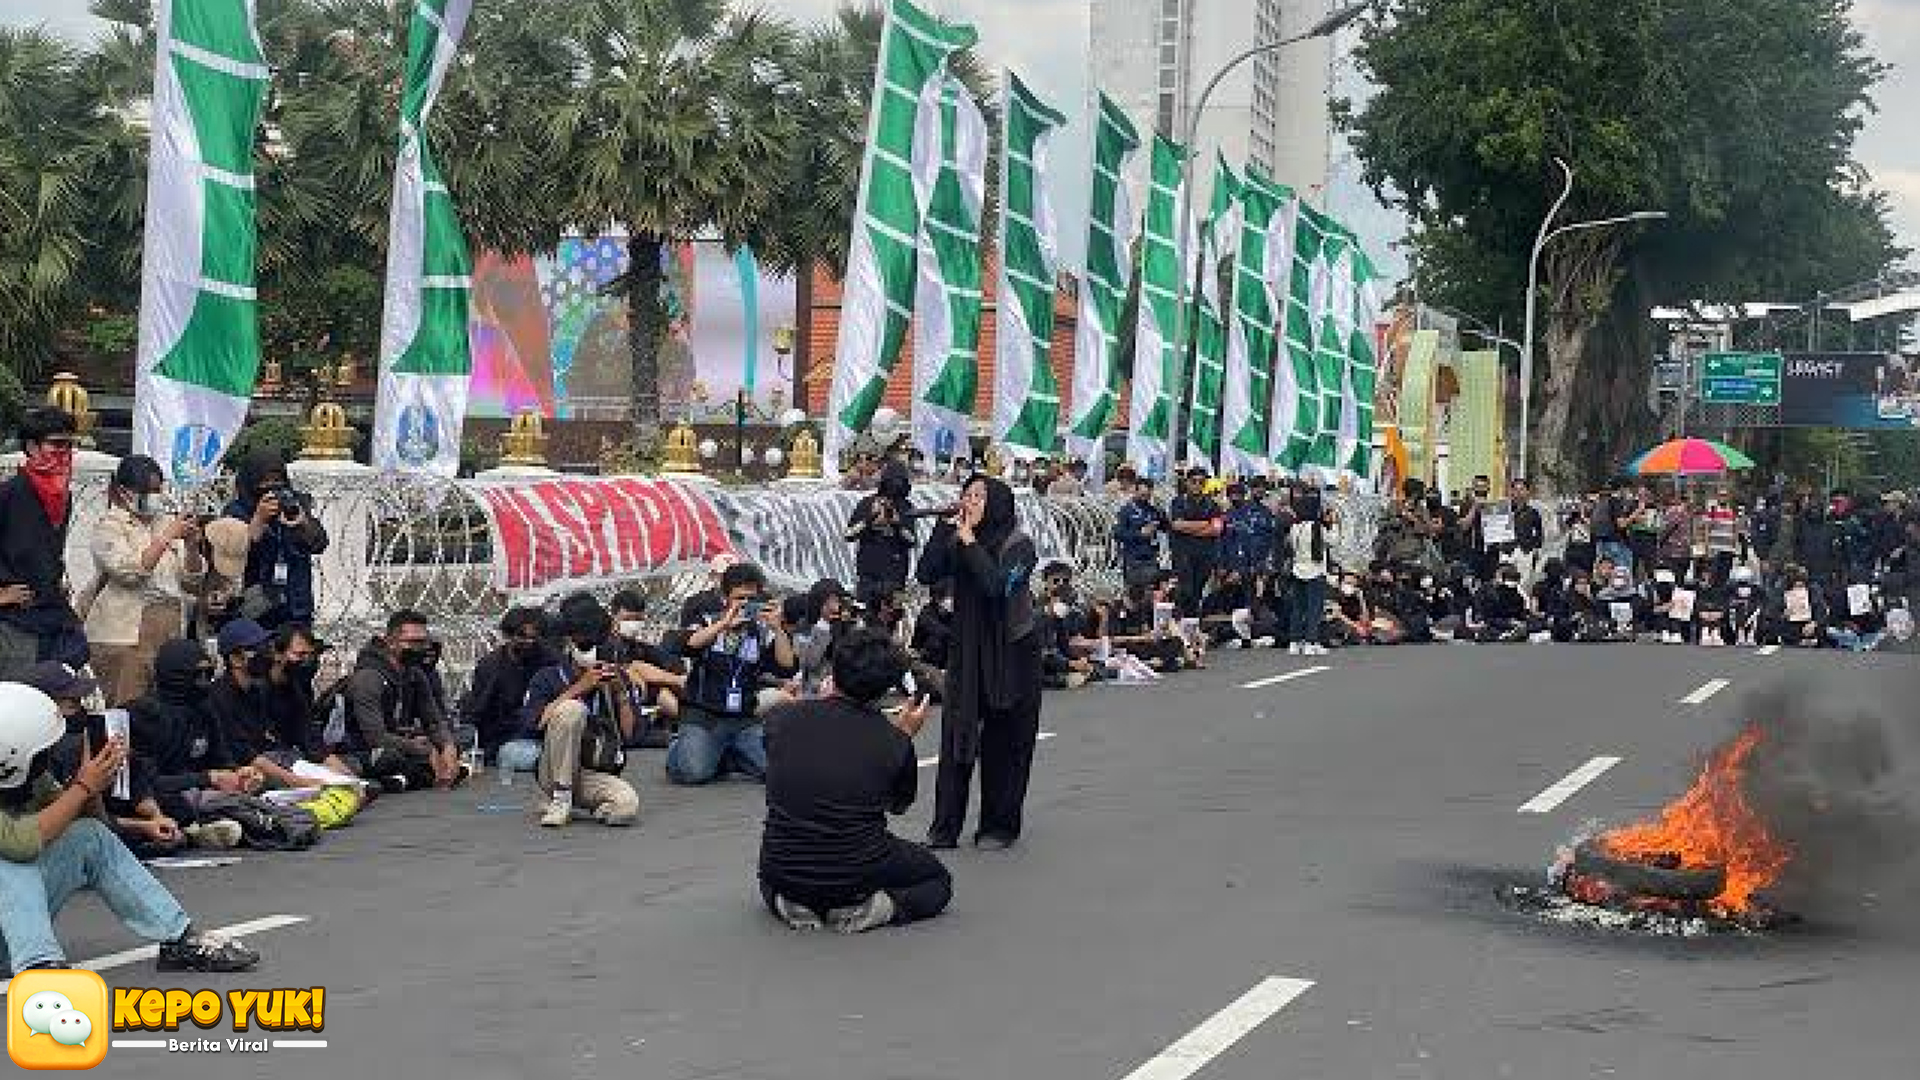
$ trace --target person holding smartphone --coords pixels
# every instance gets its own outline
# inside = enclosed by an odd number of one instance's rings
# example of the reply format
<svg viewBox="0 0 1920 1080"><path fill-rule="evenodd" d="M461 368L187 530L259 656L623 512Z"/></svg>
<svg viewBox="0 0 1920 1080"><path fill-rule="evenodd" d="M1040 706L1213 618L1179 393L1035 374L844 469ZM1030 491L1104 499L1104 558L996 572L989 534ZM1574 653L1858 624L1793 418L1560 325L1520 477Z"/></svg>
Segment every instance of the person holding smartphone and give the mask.
<svg viewBox="0 0 1920 1080"><path fill-rule="evenodd" d="M567 826L578 808L609 827L635 824L640 808L638 792L622 775L626 761L624 749L637 733L641 688L626 673L612 617L591 594L582 593L567 598L560 609L560 629L567 642L566 657L532 676L523 713L527 738L539 740L542 750L536 776L549 801L540 820L543 827L555 828Z"/></svg>
<svg viewBox="0 0 1920 1080"><path fill-rule="evenodd" d="M925 724L930 703L923 695L890 720L877 703L904 680L910 658L887 633L864 627L848 630L832 656L833 694L777 708L767 717L767 814L759 857L759 882L766 905L785 925L797 930L831 929L849 934L931 918L946 909L952 894L951 874L926 847L891 835L886 817L906 813L917 797L919 768L913 740Z"/></svg>
<svg viewBox="0 0 1920 1080"><path fill-rule="evenodd" d="M766 580L760 568L741 562L723 572L716 598L689 609L678 643L689 666L680 726L668 750L666 770L673 783L703 785L731 772L763 780L767 762L758 699L763 674L789 675L798 667L794 645L781 620L780 606L765 600Z"/></svg>

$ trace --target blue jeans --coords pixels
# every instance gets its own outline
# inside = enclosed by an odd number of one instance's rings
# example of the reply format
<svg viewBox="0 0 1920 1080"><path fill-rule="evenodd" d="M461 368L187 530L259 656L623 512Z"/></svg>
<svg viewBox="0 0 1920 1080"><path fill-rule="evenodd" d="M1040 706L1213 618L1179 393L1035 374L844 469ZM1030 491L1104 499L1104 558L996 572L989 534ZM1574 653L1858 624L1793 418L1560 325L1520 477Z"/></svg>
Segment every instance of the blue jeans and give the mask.
<svg viewBox="0 0 1920 1080"><path fill-rule="evenodd" d="M525 738L514 738L502 744L496 752L495 759L495 768L507 768L515 772L531 773L536 771L544 749L541 741Z"/></svg>
<svg viewBox="0 0 1920 1080"><path fill-rule="evenodd" d="M1291 615L1289 637L1290 642L1308 644L1321 644L1321 632L1328 586L1327 577L1320 576L1312 578L1295 578L1289 599Z"/></svg>
<svg viewBox="0 0 1920 1080"><path fill-rule="evenodd" d="M104 824L94 819L76 820L30 864L0 860L0 970L18 970L38 964L64 966L65 958L52 922L65 903L81 888L92 888L131 932L154 943L173 941L186 931L190 920L175 899Z"/></svg>
<svg viewBox="0 0 1920 1080"><path fill-rule="evenodd" d="M729 772L737 772L756 780L765 780L767 764L763 724L752 718L719 717L689 709L667 751L666 768L670 780L677 784L696 785L709 783Z"/></svg>

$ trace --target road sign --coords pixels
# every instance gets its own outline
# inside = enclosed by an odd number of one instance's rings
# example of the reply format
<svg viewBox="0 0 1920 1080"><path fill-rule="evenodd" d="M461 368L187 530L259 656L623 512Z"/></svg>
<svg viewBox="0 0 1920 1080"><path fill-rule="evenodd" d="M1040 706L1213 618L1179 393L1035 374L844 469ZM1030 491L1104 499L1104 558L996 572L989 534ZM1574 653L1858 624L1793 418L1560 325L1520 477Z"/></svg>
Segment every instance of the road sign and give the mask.
<svg viewBox="0 0 1920 1080"><path fill-rule="evenodd" d="M1784 361L1780 354L1728 353L1709 353L1704 356L1701 368L1701 399L1709 404L1779 405L1781 398Z"/></svg>

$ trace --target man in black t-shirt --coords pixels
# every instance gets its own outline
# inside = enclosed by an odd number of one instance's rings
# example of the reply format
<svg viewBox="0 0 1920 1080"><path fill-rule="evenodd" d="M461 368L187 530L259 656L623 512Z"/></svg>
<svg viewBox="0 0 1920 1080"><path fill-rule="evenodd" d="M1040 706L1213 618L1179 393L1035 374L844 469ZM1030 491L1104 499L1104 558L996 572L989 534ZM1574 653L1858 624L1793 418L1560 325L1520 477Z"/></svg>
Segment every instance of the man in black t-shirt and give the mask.
<svg viewBox="0 0 1920 1080"><path fill-rule="evenodd" d="M925 722L929 703L923 697L890 722L875 704L903 677L908 659L895 642L882 633L863 628L850 631L834 650L834 696L779 707L768 716L767 814L758 866L762 895L772 912L792 929L830 928L848 934L930 918L944 910L951 898L951 874L926 847L890 835L885 817L906 813L917 796L918 768L913 739Z"/></svg>
<svg viewBox="0 0 1920 1080"><path fill-rule="evenodd" d="M1174 570L1179 582L1177 601L1181 616L1192 618L1199 616L1206 583L1211 577L1218 558L1219 542L1225 513L1217 498L1206 493L1208 474L1204 468L1195 467L1186 474L1182 491L1173 501L1168 512L1171 523L1170 545Z"/></svg>
<svg viewBox="0 0 1920 1080"><path fill-rule="evenodd" d="M678 636L679 648L689 665L679 728L669 748L666 765L669 778L678 784L706 784L732 770L759 780L766 774L765 732L757 717L759 690L763 674L786 675L794 671L797 659L791 638L780 622L780 606L765 600L765 576L756 566L744 563L729 567L721 577L718 596L686 612L687 620Z"/></svg>

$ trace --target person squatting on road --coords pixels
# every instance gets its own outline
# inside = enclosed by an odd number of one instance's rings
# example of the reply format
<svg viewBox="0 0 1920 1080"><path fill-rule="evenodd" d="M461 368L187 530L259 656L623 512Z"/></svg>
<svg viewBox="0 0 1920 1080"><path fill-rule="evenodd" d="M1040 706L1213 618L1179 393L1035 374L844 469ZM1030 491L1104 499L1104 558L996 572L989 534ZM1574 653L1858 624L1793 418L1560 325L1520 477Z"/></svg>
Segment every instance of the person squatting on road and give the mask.
<svg viewBox="0 0 1920 1080"><path fill-rule="evenodd" d="M941 754L936 785L936 808L928 843L935 849L955 848L964 823L976 759L981 771L981 808L975 842L981 848L1003 850L1018 840L1038 729L1041 703L1041 642L1030 581L1037 565L1036 544L1017 526L1013 490L997 478L977 474L964 484L957 519L942 524L930 540L919 567L919 580L930 587L950 580L955 604L941 724Z"/></svg>
<svg viewBox="0 0 1920 1080"><path fill-rule="evenodd" d="M767 715L767 812L759 858L759 885L768 908L789 927L803 931L828 927L846 934L928 919L944 911L952 897L951 874L927 848L889 834L885 816L904 814L916 800L919 770L913 740L925 723L930 701L923 695L890 721L878 705L905 677L909 660L898 644L883 632L857 627L844 636L833 653L833 694L775 708Z"/></svg>

